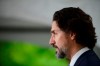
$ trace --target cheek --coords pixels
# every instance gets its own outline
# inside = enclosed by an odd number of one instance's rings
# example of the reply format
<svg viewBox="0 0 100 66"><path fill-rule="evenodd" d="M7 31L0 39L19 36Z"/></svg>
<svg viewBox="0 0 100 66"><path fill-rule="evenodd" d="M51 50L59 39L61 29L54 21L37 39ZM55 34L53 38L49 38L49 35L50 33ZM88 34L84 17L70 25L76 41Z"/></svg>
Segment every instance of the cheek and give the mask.
<svg viewBox="0 0 100 66"><path fill-rule="evenodd" d="M67 39L66 41L65 37L61 36L58 36L56 39L56 43L58 47L62 47L65 46L66 42L67 44Z"/></svg>

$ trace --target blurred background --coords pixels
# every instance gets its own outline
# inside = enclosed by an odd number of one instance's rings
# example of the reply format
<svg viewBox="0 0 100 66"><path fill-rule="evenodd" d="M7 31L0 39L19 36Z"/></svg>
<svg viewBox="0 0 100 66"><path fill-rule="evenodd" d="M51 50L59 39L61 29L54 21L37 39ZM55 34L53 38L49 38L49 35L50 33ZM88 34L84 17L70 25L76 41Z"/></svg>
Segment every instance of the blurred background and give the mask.
<svg viewBox="0 0 100 66"><path fill-rule="evenodd" d="M0 0L0 66L66 66L68 65L68 61L57 59L55 56L55 51L49 44L50 32L50 28L52 20L52 17L55 11L59 10L65 7L79 7L84 11L92 16L93 20L94 27L96 28L96 33L98 37L97 38L97 43L94 49L94 50L100 58L100 29L99 31L100 25L100 6L100 0Z"/></svg>

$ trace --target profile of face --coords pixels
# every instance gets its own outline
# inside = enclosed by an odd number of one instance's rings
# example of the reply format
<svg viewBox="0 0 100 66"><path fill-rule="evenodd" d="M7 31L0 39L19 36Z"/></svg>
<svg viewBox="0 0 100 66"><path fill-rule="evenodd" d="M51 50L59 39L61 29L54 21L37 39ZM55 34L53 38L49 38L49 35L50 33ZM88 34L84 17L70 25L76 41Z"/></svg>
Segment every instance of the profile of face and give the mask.
<svg viewBox="0 0 100 66"><path fill-rule="evenodd" d="M53 21L52 23L51 30L51 37L49 43L50 44L56 49L56 56L59 58L65 58L67 55L68 48L70 48L72 39L70 35L71 34L67 34L59 28L56 22L57 21Z"/></svg>

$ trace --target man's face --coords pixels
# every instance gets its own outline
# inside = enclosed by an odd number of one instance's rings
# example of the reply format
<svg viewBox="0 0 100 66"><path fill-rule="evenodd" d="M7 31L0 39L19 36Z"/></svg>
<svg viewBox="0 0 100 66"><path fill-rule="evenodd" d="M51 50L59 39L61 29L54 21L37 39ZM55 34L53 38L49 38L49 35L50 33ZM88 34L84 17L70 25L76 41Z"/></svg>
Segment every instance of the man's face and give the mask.
<svg viewBox="0 0 100 66"><path fill-rule="evenodd" d="M67 34L60 29L56 23L56 21L53 21L51 29L51 35L50 42L49 42L56 50L56 54L58 58L64 58L66 56L68 49L69 48L71 43L71 39L70 34Z"/></svg>

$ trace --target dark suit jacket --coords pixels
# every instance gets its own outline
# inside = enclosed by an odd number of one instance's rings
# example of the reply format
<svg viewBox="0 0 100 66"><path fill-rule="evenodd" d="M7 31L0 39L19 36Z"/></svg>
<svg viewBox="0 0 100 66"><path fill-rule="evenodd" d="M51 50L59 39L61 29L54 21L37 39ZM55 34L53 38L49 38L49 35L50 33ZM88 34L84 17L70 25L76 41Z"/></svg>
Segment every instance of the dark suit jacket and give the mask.
<svg viewBox="0 0 100 66"><path fill-rule="evenodd" d="M100 66L100 60L93 50L89 50L84 53L79 57L74 65L75 66Z"/></svg>

